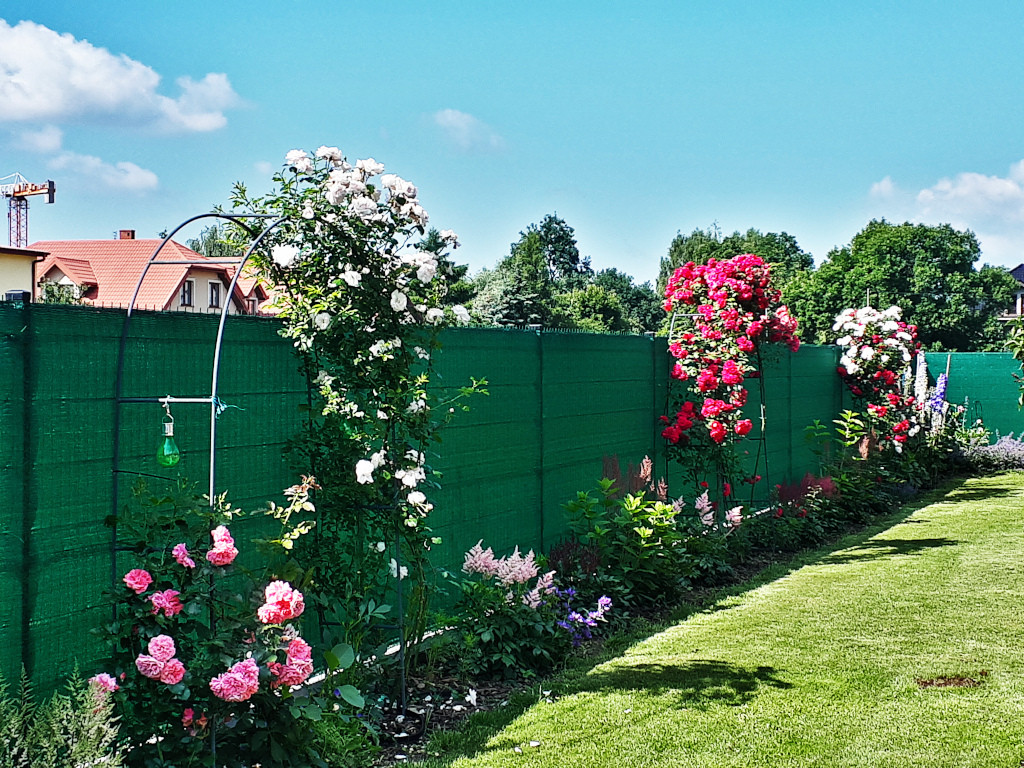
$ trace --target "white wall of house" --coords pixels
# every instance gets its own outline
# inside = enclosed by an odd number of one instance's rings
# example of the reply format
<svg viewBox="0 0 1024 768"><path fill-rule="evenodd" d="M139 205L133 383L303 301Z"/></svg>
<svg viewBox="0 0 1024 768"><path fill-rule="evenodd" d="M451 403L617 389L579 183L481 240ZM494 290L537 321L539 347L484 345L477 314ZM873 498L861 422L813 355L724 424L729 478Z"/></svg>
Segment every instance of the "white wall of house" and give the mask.
<svg viewBox="0 0 1024 768"><path fill-rule="evenodd" d="M32 264L36 260L32 257L5 253L0 255L0 299L7 291L28 291L34 295Z"/></svg>
<svg viewBox="0 0 1024 768"><path fill-rule="evenodd" d="M181 287L170 303L169 309L177 311L206 312L220 313L225 302L228 302L228 314L236 314L238 309L234 302L229 302L228 291L228 285L223 282L218 273L207 270L193 268L189 272L186 282L191 282L191 304L183 303L184 291ZM219 301L217 306L211 306L211 285L219 286L218 291Z"/></svg>

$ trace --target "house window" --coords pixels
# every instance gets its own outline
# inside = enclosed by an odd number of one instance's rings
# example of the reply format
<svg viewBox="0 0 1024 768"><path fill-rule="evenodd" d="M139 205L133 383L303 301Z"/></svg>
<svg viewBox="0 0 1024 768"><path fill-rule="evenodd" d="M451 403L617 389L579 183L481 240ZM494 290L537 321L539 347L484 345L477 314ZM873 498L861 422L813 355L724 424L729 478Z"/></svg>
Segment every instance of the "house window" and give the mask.
<svg viewBox="0 0 1024 768"><path fill-rule="evenodd" d="M180 304L183 306L193 306L193 300L194 280L186 280L182 285L180 297Z"/></svg>
<svg viewBox="0 0 1024 768"><path fill-rule="evenodd" d="M254 315L258 314L258 301L254 298L249 298L246 300L247 306L247 310L249 314Z"/></svg>
<svg viewBox="0 0 1024 768"><path fill-rule="evenodd" d="M209 282L209 304L210 308L220 308L220 291L221 285L217 282Z"/></svg>

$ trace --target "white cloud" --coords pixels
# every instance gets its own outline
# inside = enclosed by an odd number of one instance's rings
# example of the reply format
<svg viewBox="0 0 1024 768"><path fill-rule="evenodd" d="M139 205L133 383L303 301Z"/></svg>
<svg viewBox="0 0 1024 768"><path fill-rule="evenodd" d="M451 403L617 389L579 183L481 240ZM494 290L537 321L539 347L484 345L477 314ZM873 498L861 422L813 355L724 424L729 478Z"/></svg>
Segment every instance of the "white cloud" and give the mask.
<svg viewBox="0 0 1024 768"><path fill-rule="evenodd" d="M441 128L448 139L458 148L465 151L476 150L485 150L496 151L504 148L504 141L501 136L485 123L470 114L453 109L444 109L434 113L433 118L434 123Z"/></svg>
<svg viewBox="0 0 1024 768"><path fill-rule="evenodd" d="M174 99L156 92L162 77L151 68L122 54L118 55L67 34L60 34L35 22L23 21L12 27L0 18L0 122L47 122L84 121L111 118L170 131L200 132L214 130L226 124L224 110L240 103L225 74L209 73L197 82L184 76L176 81L181 94Z"/></svg>
<svg viewBox="0 0 1024 768"><path fill-rule="evenodd" d="M275 168L269 161L258 161L253 164L255 169L260 175L269 176L273 175Z"/></svg>
<svg viewBox="0 0 1024 768"><path fill-rule="evenodd" d="M977 236L981 246L983 261L1012 267L1024 261L1024 159L1011 166L1006 177L967 172L940 179L930 186L913 193L898 187L889 176L872 185L869 195L882 208L879 214L893 220L905 220L928 224L948 223L959 229L971 229Z"/></svg>
<svg viewBox="0 0 1024 768"><path fill-rule="evenodd" d="M122 161L111 164L98 157L63 151L48 163L51 169L72 172L90 179L109 188L137 192L147 191L157 188L158 178L156 174L131 162Z"/></svg>
<svg viewBox="0 0 1024 768"><path fill-rule="evenodd" d="M54 125L48 125L36 130L23 131L18 138L18 142L21 147L30 151L45 154L53 153L59 150L62 144L63 135L61 130Z"/></svg>

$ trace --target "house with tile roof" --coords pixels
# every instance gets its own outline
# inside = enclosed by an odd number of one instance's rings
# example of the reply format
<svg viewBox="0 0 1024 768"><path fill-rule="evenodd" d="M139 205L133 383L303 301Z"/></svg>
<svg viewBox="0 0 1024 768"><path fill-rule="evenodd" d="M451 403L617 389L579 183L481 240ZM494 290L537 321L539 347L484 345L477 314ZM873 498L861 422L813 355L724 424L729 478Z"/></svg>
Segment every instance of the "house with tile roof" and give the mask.
<svg viewBox="0 0 1024 768"><path fill-rule="evenodd" d="M8 293L33 293L36 282L34 275L35 271L35 265L46 257L47 253L43 250L22 248L6 246L0 246L0 298L4 298Z"/></svg>
<svg viewBox="0 0 1024 768"><path fill-rule="evenodd" d="M77 287L83 303L101 307L128 307L139 279L153 253L162 241L158 239L135 239L133 230L122 230L119 239L99 240L37 241L30 248L49 254L36 266L35 296L41 295L40 283L48 281ZM256 314L259 310L259 287L249 286L250 296L237 285L232 295L227 296L235 266L215 262L177 242L171 240L164 247L146 275L135 302L135 308L168 311L219 312L227 300L229 313Z"/></svg>

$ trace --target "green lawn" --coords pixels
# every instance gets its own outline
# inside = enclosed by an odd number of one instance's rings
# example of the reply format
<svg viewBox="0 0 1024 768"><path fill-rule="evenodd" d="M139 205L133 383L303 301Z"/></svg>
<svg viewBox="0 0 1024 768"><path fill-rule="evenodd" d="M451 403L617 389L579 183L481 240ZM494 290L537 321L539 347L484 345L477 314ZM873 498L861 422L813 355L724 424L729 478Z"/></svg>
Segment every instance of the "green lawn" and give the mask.
<svg viewBox="0 0 1024 768"><path fill-rule="evenodd" d="M837 766L1018 767L1024 752L1024 474L969 480L872 530L841 542L842 549L813 553L782 577L736 593L635 645L619 657L567 677L554 687L558 698L509 713L485 715L459 734L439 734L430 749L443 754L431 766L701 766ZM959 675L980 681L979 687L920 687L917 680Z"/></svg>

